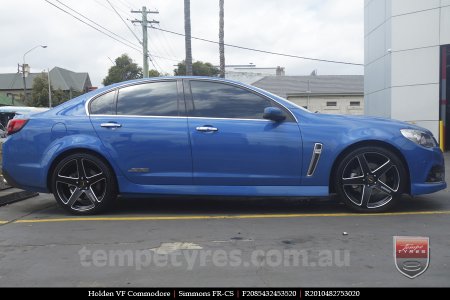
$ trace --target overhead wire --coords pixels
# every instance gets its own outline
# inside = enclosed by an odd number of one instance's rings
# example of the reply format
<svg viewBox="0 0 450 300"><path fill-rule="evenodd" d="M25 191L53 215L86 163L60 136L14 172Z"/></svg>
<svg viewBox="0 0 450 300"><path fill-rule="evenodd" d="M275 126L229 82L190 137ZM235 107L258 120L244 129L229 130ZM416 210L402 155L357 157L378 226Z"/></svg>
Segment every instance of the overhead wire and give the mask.
<svg viewBox="0 0 450 300"><path fill-rule="evenodd" d="M364 64L351 62L342 61L326 59L322 59L303 56L296 55L264 50L236 45L224 43L225 46L230 47L257 52L268 54L281 56L299 59L315 61L329 63L342 64L358 66L364 66ZM181 33L165 29L158 27L151 26L152 29L158 30L176 35L184 37L186 35ZM192 36L190 38L210 43L218 44L220 42L198 37Z"/></svg>
<svg viewBox="0 0 450 300"><path fill-rule="evenodd" d="M43 0L45 1L56 8L71 16L80 22L103 34L120 43L132 49L142 53L142 50L133 46L125 42L104 31L103 31L96 27L91 24L88 23L61 7L53 3L48 0Z"/></svg>

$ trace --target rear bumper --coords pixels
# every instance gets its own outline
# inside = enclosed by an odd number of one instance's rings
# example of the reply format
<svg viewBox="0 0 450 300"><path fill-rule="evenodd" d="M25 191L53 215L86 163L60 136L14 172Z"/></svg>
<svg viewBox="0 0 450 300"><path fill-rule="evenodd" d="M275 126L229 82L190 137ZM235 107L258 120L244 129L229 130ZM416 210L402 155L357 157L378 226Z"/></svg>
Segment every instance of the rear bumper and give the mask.
<svg viewBox="0 0 450 300"><path fill-rule="evenodd" d="M30 186L21 184L17 182L14 178L10 176L7 170L3 169L2 172L2 174L4 178L8 184L9 185L13 187L28 191L38 192L43 193L49 193L49 191L47 189L34 186Z"/></svg>
<svg viewBox="0 0 450 300"><path fill-rule="evenodd" d="M8 184L9 185L16 188L21 188L19 184L13 179L5 169L3 169L2 172L2 174L4 178Z"/></svg>

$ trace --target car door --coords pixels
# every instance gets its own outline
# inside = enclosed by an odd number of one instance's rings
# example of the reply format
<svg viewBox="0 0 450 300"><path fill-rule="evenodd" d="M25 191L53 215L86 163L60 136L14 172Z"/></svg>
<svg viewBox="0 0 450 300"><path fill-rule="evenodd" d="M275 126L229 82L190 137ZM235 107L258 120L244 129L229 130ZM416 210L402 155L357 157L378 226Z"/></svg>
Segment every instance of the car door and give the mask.
<svg viewBox="0 0 450 300"><path fill-rule="evenodd" d="M89 106L91 122L109 154L120 169L123 175L134 183L148 185L159 185L192 184L192 167L191 152L187 127L187 122L184 98L178 91L177 80L158 81L132 85L123 87L105 94L91 101Z"/></svg>
<svg viewBox="0 0 450 300"><path fill-rule="evenodd" d="M272 100L264 96L236 85L216 81L202 80L185 80L184 85L188 108L188 124L192 147L193 169L194 183L198 185L232 185L255 186L283 186L300 184L302 147L300 130L293 116L285 108L279 107L286 112L287 118L282 122L274 122L262 118L265 107L280 106Z"/></svg>

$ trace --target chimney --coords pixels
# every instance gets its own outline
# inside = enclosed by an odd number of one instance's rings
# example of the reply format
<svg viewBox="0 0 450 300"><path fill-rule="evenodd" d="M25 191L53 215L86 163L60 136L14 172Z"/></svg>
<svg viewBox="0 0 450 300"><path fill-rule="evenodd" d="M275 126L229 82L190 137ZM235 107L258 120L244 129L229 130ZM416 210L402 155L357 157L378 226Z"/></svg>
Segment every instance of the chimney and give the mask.
<svg viewBox="0 0 450 300"><path fill-rule="evenodd" d="M276 76L285 76L285 68L283 67L277 66L276 71Z"/></svg>

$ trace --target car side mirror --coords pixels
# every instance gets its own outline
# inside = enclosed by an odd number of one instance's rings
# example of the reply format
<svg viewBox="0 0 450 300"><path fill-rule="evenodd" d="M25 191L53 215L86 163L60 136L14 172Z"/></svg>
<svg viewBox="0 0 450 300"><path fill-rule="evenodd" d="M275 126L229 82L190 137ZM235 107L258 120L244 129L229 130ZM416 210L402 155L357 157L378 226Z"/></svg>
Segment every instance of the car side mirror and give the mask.
<svg viewBox="0 0 450 300"><path fill-rule="evenodd" d="M285 120L286 118L286 116L282 110L277 107L266 107L264 110L263 118L266 119L271 120L276 122L280 122Z"/></svg>

